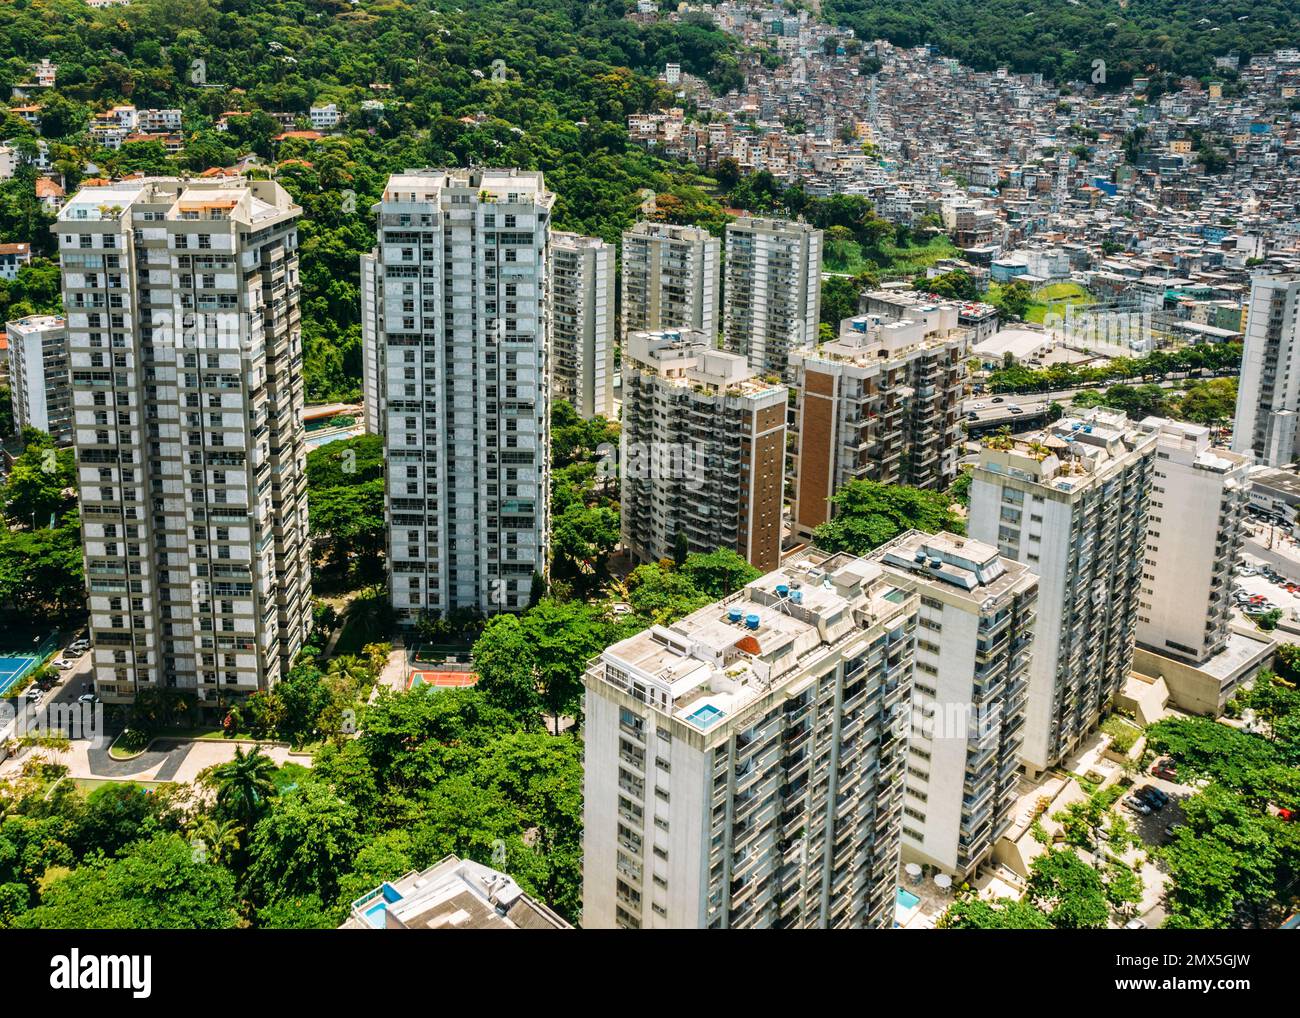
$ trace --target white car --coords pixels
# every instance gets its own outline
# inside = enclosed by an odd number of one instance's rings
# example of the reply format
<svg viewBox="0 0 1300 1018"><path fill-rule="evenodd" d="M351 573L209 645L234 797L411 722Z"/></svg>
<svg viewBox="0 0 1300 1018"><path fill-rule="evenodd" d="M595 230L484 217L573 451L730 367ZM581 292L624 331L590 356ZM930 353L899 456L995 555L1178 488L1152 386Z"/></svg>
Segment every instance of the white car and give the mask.
<svg viewBox="0 0 1300 1018"><path fill-rule="evenodd" d="M1126 929L1147 929L1146 924L1142 919L1134 918L1126 922L1123 928Z"/></svg>
<svg viewBox="0 0 1300 1018"><path fill-rule="evenodd" d="M1144 816L1151 814L1151 807L1140 799L1135 795L1131 795L1123 800L1125 806L1134 812Z"/></svg>
<svg viewBox="0 0 1300 1018"><path fill-rule="evenodd" d="M65 658L60 658L53 663L55 667L61 670L66 670L75 668L75 662Z"/></svg>
<svg viewBox="0 0 1300 1018"><path fill-rule="evenodd" d="M79 641L70 645L67 649L68 654L79 656L88 651L90 646L88 642Z"/></svg>

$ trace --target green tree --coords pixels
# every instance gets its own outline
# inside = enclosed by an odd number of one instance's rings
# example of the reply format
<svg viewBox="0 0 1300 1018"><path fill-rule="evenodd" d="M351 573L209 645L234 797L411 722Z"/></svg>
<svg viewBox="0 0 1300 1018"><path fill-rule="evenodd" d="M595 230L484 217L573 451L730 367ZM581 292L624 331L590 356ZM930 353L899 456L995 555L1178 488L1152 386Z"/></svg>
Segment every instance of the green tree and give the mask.
<svg viewBox="0 0 1300 1018"><path fill-rule="evenodd" d="M1071 849L1050 849L1031 862L1031 872L1026 891L1026 900L1044 913L1052 926L1059 929L1087 929L1105 927L1109 914L1102 881L1096 870L1084 863Z"/></svg>
<svg viewBox="0 0 1300 1018"><path fill-rule="evenodd" d="M276 791L272 778L277 765L265 755L259 745L246 754L242 747L236 746L234 760L215 766L211 772L211 780L216 789L216 805L224 816L237 822L246 829L252 829Z"/></svg>
<svg viewBox="0 0 1300 1018"><path fill-rule="evenodd" d="M474 669L478 676L476 688L489 702L509 712L526 731L537 726L543 706L538 684L537 665L532 645L519 618L511 614L501 614L489 620L473 649Z"/></svg>
<svg viewBox="0 0 1300 1018"><path fill-rule="evenodd" d="M932 534L941 531L964 533L964 522L954 511L946 493L857 479L848 483L832 497L833 515L831 520L818 526L813 533L813 544L827 551L846 551L856 554L865 554L911 528Z"/></svg>
<svg viewBox="0 0 1300 1018"><path fill-rule="evenodd" d="M129 846L119 858L94 857L67 874L53 879L43 891L40 905L16 917L16 927L34 929L224 929L236 927L238 918L234 879L229 871L196 857L192 847L176 834L161 834Z"/></svg>

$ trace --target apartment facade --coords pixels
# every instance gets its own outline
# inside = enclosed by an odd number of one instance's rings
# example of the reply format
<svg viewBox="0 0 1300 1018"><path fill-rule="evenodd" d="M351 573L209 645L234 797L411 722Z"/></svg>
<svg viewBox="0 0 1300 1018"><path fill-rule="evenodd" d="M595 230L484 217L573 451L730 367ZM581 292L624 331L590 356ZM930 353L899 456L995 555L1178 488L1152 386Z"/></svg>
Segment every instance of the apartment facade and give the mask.
<svg viewBox="0 0 1300 1018"><path fill-rule="evenodd" d="M275 182L228 179L210 181L157 178L82 189L64 206L54 227L60 255L71 378L73 422L96 690L107 702L128 702L143 689L173 688L194 691L202 704L271 687L286 673L310 626L310 563L307 530L297 223L301 210Z"/></svg>
<svg viewBox="0 0 1300 1018"><path fill-rule="evenodd" d="M714 349L704 333L675 331L629 333L623 352L623 412L621 436L621 519L623 540L634 558L645 562L671 557L682 533L690 551L710 552L720 548L732 548L762 571L775 568L780 561L787 388L758 380L743 357Z"/></svg>
<svg viewBox="0 0 1300 1018"><path fill-rule="evenodd" d="M1121 687L1131 669L1137 624L1156 436L1142 431L1119 412L1096 407L1077 417L1063 418L1046 431L1020 436L995 436L986 440L972 476L968 534L1039 574L1039 594L1022 761L1033 774L1059 763L1097 723L1111 698Z"/></svg>
<svg viewBox="0 0 1300 1018"><path fill-rule="evenodd" d="M1250 457L1212 446L1209 428L1152 417L1141 422L1141 429L1157 437L1145 547L1136 642L1153 652L1198 665L1227 647L1230 625L1236 613L1231 597L1232 571L1246 534L1245 512L1251 496Z"/></svg>
<svg viewBox="0 0 1300 1018"><path fill-rule="evenodd" d="M820 281L823 232L803 222L745 216L726 226L726 285L724 306L723 347L746 358L756 372L792 381L789 351L817 343L820 311Z"/></svg>
<svg viewBox="0 0 1300 1018"><path fill-rule="evenodd" d="M535 574L545 574L547 557L549 453L549 233L554 195L546 189L542 174L508 169L428 169L392 175L378 205L378 244L371 263L363 265L366 342L365 370L375 391L366 398L380 416L374 428L385 438L388 565L392 603L400 622L413 625L422 615L464 608L489 613L526 608Z"/></svg>
<svg viewBox="0 0 1300 1018"><path fill-rule="evenodd" d="M582 418L615 417L613 394L615 301L613 248L600 239L556 231L551 236L551 330L552 398L568 400Z"/></svg>
<svg viewBox="0 0 1300 1018"><path fill-rule="evenodd" d="M910 693L917 598L894 583L877 562L809 550L730 596L669 626L656 626L606 649L585 674L584 928L889 928L894 918L906 744L896 719Z"/></svg>
<svg viewBox="0 0 1300 1018"><path fill-rule="evenodd" d="M70 444L72 439L72 420L66 321L62 316L33 315L6 323L8 350L8 381L11 391L15 434L30 426L49 433L60 446Z"/></svg>
<svg viewBox="0 0 1300 1018"><path fill-rule="evenodd" d="M359 290L360 294L362 341L362 395L364 428L367 434L382 436L386 419L385 401L387 393L383 371L384 361L380 335L382 320L381 308L383 297L381 282L383 277L381 269L378 248L360 256Z"/></svg>
<svg viewBox="0 0 1300 1018"><path fill-rule="evenodd" d="M630 332L681 329L703 332L715 345L718 332L718 306L720 287L720 243L704 229L660 223L640 222L622 235L621 337L625 343Z"/></svg>
<svg viewBox="0 0 1300 1018"><path fill-rule="evenodd" d="M926 864L964 881L990 855L997 840L1012 825L1027 706L1029 665L1035 625L1038 579L1028 567L1000 556L996 548L978 541L949 534L928 535L911 530L878 549L870 556L919 599L902 833L902 860Z"/></svg>
<svg viewBox="0 0 1300 1018"><path fill-rule="evenodd" d="M851 480L868 480L934 489L946 488L956 478L962 439L960 407L967 377L968 332L958 327L953 309L935 307L912 319L889 321L877 315L860 315L842 322L836 341L803 347L789 353L795 403L790 474L794 532L805 540L832 515L831 496Z"/></svg>
<svg viewBox="0 0 1300 1018"><path fill-rule="evenodd" d="M1297 416L1300 412L1300 365L1293 365L1293 355L1300 346L1300 274L1254 277L1243 319L1243 353L1231 448L1233 452L1253 456L1256 462L1268 466L1282 466L1297 460Z"/></svg>

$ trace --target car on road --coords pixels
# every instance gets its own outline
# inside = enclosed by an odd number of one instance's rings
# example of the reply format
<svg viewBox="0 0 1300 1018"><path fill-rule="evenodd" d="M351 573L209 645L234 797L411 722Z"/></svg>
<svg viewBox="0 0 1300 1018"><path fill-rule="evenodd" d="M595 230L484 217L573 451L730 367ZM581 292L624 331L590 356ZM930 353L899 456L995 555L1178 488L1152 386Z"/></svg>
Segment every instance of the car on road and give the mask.
<svg viewBox="0 0 1300 1018"><path fill-rule="evenodd" d="M1151 772L1154 776L1169 780L1177 780L1177 768L1175 763L1169 758L1160 758L1152 765Z"/></svg>
<svg viewBox="0 0 1300 1018"><path fill-rule="evenodd" d="M986 404L982 402L977 402L973 404L973 409L978 410L986 408Z"/></svg>
<svg viewBox="0 0 1300 1018"><path fill-rule="evenodd" d="M1131 795L1123 800L1124 805L1134 812L1144 816L1150 815L1152 808L1145 802L1135 795Z"/></svg>
<svg viewBox="0 0 1300 1018"><path fill-rule="evenodd" d="M979 419L979 415L976 411L972 411L967 414L968 420L975 421Z"/></svg>
<svg viewBox="0 0 1300 1018"><path fill-rule="evenodd" d="M1000 396L996 396L991 398L990 402L996 404L1000 404L1005 402L1004 398Z"/></svg>
<svg viewBox="0 0 1300 1018"><path fill-rule="evenodd" d="M1022 407L1014 405L1008 408L1008 412L1013 415L1016 415L1024 413L1024 411Z"/></svg>
<svg viewBox="0 0 1300 1018"><path fill-rule="evenodd" d="M1146 924L1142 919L1134 918L1127 921L1124 925L1123 929L1147 929Z"/></svg>
<svg viewBox="0 0 1300 1018"><path fill-rule="evenodd" d="M95 693L86 693L78 696L78 703L88 705L92 705L98 703L99 699Z"/></svg>

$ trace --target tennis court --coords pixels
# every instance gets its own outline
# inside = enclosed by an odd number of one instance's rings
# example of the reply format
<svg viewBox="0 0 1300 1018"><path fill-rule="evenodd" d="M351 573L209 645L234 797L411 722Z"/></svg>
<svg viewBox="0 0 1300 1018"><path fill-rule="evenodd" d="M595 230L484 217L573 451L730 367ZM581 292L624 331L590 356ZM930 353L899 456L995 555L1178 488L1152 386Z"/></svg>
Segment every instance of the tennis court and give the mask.
<svg viewBox="0 0 1300 1018"><path fill-rule="evenodd" d="M6 641L5 652L0 653L0 697L4 696L25 677L39 668L58 648L59 637L57 632L49 632L42 638L34 635L29 645L22 637L12 642ZM30 650L19 650L23 647L35 648Z"/></svg>
<svg viewBox="0 0 1300 1018"><path fill-rule="evenodd" d="M478 676L474 672L460 671L432 670L418 670L411 673L408 688L424 685L440 688L472 687L478 681Z"/></svg>
<svg viewBox="0 0 1300 1018"><path fill-rule="evenodd" d="M6 655L0 656L0 697L7 695L9 690L36 668L42 658L34 653L26 655Z"/></svg>

